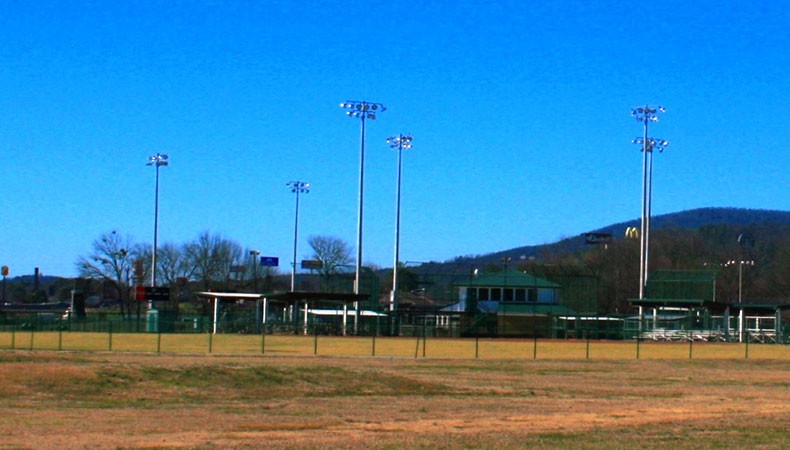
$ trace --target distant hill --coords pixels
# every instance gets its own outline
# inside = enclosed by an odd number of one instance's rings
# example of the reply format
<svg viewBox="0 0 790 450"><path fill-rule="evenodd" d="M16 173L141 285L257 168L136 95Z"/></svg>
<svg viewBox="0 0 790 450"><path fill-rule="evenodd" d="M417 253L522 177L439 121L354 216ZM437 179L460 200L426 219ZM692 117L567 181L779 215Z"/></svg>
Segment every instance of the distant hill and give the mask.
<svg viewBox="0 0 790 450"><path fill-rule="evenodd" d="M728 226L743 227L759 225L775 225L790 224L790 211L765 210L734 208L700 208L675 213L653 216L651 222L652 230L682 229L693 230L708 226ZM466 268L470 265L500 264L503 258L510 257L515 263L519 260L538 258L542 255L550 253L573 253L588 248L583 235L589 232L611 234L614 239L623 239L627 227L640 227L640 219L635 219L630 221L618 223L593 230L583 230L579 235L567 238L554 243L531 246L523 246L483 255L473 256L460 256L443 263L427 263L425 269L435 270L439 267L450 270L452 266L462 266Z"/></svg>
<svg viewBox="0 0 790 450"><path fill-rule="evenodd" d="M695 229L711 225L723 225L746 226L756 224L785 224L790 223L790 211L761 210L732 208L700 208L676 213L654 216L651 221L651 225L656 229L670 229L674 228L687 229ZM639 226L641 220L635 219L631 221L612 225L599 230L591 230L598 232L610 233L620 236L624 235L625 229L632 226Z"/></svg>
<svg viewBox="0 0 790 450"><path fill-rule="evenodd" d="M35 283L35 275L21 275L7 279L9 283L24 283L31 284ZM56 281L62 278L58 276L44 275L39 276L39 281L42 285L46 285Z"/></svg>

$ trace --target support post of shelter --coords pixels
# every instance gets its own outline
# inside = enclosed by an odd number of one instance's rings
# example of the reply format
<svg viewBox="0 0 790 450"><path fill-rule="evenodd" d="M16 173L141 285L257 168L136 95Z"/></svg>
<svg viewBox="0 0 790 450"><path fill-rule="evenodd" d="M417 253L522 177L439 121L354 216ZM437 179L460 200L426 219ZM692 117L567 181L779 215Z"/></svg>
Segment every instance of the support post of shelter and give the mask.
<svg viewBox="0 0 790 450"><path fill-rule="evenodd" d="M644 307L640 305L638 308L639 321L638 322L638 332L640 336L643 331L644 313Z"/></svg>
<svg viewBox="0 0 790 450"><path fill-rule="evenodd" d="M780 344L784 342L783 338L781 316L781 309L777 306L775 313L775 344Z"/></svg>
<svg viewBox="0 0 790 450"><path fill-rule="evenodd" d="M216 296L214 299L213 323L212 332L213 334L217 334L218 330L219 314L220 299Z"/></svg>
<svg viewBox="0 0 790 450"><path fill-rule="evenodd" d="M304 335L308 335L308 316L309 310L308 303L306 300L304 303L304 327L303 325L304 330L303 331Z"/></svg>
<svg viewBox="0 0 790 450"><path fill-rule="evenodd" d="M259 300L256 300L255 315L255 322L254 329L256 334L260 333L261 331L261 325L262 321L261 319L262 313L261 306L262 308L262 303L261 299L257 299Z"/></svg>
<svg viewBox="0 0 790 450"><path fill-rule="evenodd" d="M342 324L343 328L342 333L343 336L347 335L347 331L348 313L348 305L344 303L343 306L343 311Z"/></svg>
<svg viewBox="0 0 790 450"><path fill-rule="evenodd" d="M359 318L360 314L359 307L359 303L360 302L356 301L353 303L354 311L354 336L359 335Z"/></svg>

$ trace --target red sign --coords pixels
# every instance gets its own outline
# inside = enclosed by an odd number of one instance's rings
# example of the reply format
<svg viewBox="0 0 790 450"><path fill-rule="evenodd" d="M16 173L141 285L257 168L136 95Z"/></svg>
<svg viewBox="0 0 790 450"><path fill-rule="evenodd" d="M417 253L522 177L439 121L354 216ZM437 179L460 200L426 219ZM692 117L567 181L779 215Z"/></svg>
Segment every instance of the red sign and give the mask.
<svg viewBox="0 0 790 450"><path fill-rule="evenodd" d="M170 293L170 289L166 287L157 287L135 286L135 300L140 301L165 301L169 300Z"/></svg>

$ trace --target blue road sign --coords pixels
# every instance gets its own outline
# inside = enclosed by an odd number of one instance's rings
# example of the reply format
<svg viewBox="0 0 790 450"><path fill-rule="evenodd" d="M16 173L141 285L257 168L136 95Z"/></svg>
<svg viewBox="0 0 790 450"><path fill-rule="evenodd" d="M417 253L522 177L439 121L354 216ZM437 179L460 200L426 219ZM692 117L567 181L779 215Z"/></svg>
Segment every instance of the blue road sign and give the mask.
<svg viewBox="0 0 790 450"><path fill-rule="evenodd" d="M277 267L279 264L279 258L277 257L265 256L261 256L260 259L260 265L262 266Z"/></svg>

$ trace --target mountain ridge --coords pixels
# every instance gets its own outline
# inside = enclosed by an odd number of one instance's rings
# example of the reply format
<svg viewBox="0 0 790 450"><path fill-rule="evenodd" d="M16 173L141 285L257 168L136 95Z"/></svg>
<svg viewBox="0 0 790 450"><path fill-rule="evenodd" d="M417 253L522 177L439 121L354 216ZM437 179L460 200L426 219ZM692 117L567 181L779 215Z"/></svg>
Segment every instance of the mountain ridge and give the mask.
<svg viewBox="0 0 790 450"><path fill-rule="evenodd" d="M740 226L745 227L762 224L790 224L790 211L728 207L701 207L677 212L658 215L651 218L651 230L657 230L680 229L691 230L709 226ZM427 263L431 266L442 265L500 263L504 257L515 261L536 258L545 253L564 251L569 252L579 251L588 246L584 241L584 235L588 233L600 233L611 234L613 239L623 239L627 228L640 226L641 219L637 218L591 230L550 243L545 244L521 246L485 254L470 256L459 256L442 263L437 262Z"/></svg>

